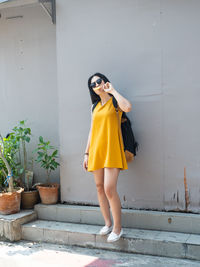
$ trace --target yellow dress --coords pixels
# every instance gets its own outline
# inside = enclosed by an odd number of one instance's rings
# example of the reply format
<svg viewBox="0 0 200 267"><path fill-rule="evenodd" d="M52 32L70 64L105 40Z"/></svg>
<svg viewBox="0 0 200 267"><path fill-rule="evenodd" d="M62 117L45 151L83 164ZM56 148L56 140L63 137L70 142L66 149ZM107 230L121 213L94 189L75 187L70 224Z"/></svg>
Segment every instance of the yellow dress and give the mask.
<svg viewBox="0 0 200 267"><path fill-rule="evenodd" d="M128 169L127 161L125 156L122 137L118 130L119 125L118 124L118 118L112 100L112 96L102 107L100 100L94 110L92 114L92 126L90 144L89 150L88 167L89 172L102 168L106 167L113 168L119 168L122 170ZM122 111L119 111L120 123L121 121Z"/></svg>

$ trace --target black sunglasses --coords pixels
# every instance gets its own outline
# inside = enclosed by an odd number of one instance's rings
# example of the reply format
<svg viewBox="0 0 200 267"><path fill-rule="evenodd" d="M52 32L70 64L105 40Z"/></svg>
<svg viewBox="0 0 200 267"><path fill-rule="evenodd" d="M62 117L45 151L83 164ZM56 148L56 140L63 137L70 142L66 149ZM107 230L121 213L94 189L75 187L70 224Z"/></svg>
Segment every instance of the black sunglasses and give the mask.
<svg viewBox="0 0 200 267"><path fill-rule="evenodd" d="M96 84L99 85L102 83L102 79L100 78L98 79L94 82L90 84L91 88L97 87L96 86Z"/></svg>

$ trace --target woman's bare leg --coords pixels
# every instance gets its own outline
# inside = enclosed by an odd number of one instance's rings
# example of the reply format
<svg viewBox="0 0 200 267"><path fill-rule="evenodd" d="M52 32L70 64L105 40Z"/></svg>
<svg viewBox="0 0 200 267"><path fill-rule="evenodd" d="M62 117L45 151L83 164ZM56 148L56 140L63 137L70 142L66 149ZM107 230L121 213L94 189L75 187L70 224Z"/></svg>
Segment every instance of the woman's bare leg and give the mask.
<svg viewBox="0 0 200 267"><path fill-rule="evenodd" d="M107 197L108 198L112 213L114 222L113 231L114 232L117 234L119 234L121 230L121 204L119 196L117 192L117 182L120 169L118 168L104 168L104 185L105 193Z"/></svg>
<svg viewBox="0 0 200 267"><path fill-rule="evenodd" d="M105 224L106 225L110 227L112 224L110 212L109 203L104 190L104 169L103 168L93 171L95 181L96 185L98 198L100 206L101 211L104 218Z"/></svg>

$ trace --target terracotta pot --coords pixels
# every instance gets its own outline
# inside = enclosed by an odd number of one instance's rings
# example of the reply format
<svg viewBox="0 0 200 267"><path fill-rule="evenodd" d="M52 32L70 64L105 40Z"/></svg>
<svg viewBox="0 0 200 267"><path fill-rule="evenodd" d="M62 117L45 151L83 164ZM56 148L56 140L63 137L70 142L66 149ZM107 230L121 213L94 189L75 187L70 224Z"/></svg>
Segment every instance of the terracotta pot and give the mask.
<svg viewBox="0 0 200 267"><path fill-rule="evenodd" d="M58 201L58 194L59 184L53 183L49 183L51 184L38 185L37 188L39 190L39 194L41 199L42 204L56 204Z"/></svg>
<svg viewBox="0 0 200 267"><path fill-rule="evenodd" d="M38 190L33 190L35 191L26 191L22 192L21 199L21 204L23 209L33 209L35 204L37 204L39 201L39 194Z"/></svg>
<svg viewBox="0 0 200 267"><path fill-rule="evenodd" d="M0 195L0 214L4 214L5 215L17 213L20 211L21 197L21 193L22 193L24 189L22 188L18 188L14 190L16 191L14 192L9 192L5 193L1 192Z"/></svg>

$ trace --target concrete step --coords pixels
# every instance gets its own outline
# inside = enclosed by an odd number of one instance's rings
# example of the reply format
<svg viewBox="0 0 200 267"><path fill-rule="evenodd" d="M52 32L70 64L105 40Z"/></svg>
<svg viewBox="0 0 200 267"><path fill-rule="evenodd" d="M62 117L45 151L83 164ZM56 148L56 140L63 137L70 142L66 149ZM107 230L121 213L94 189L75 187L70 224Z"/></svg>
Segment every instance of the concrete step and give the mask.
<svg viewBox="0 0 200 267"><path fill-rule="evenodd" d="M33 221L37 219L37 213L33 210L19 210L21 211L15 214L5 215L0 214L0 240L4 241L5 240L13 241L17 241L21 239L21 225L31 221Z"/></svg>
<svg viewBox="0 0 200 267"><path fill-rule="evenodd" d="M107 243L107 236L102 236L98 234L101 227L94 225L59 222L52 221L36 220L36 221L27 223L22 226L22 239L32 241L54 243L54 244L75 245L86 247L119 251L136 253L150 255L162 256L178 258L185 258L189 259L200 260L200 235L181 233L169 232L163 231L147 230L124 228L124 235L120 240L113 243Z"/></svg>
<svg viewBox="0 0 200 267"><path fill-rule="evenodd" d="M154 230L175 232L195 234L200 234L200 214L185 213L177 212L167 212L155 211L122 209L122 223L123 227L132 228ZM104 221L100 211L99 207L84 206L76 205L68 205L62 204L52 205L48 205L36 204L35 209L38 215L38 219L65 222L78 223L98 225L104 225Z"/></svg>

